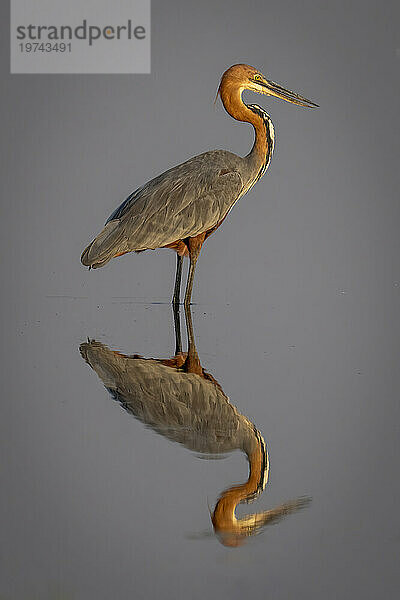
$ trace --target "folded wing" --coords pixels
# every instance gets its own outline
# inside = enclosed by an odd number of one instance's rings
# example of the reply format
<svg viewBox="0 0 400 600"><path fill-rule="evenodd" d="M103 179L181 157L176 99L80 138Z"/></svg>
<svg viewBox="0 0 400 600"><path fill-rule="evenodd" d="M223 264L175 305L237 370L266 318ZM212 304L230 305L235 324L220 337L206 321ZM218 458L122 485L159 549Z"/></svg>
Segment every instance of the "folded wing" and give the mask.
<svg viewBox="0 0 400 600"><path fill-rule="evenodd" d="M214 227L223 219L240 196L244 184L235 163L236 155L223 151L212 151L196 157L162 174L135 191L112 213L103 229L83 252L81 260L84 265L96 268L103 266L112 258L123 253L163 247L178 240L193 237Z"/></svg>

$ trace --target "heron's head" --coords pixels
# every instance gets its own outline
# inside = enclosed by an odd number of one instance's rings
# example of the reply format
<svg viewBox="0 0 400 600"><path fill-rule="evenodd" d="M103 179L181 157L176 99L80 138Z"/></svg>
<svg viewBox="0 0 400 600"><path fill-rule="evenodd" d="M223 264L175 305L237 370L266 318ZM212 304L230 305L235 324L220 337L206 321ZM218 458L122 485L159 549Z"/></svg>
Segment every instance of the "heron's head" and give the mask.
<svg viewBox="0 0 400 600"><path fill-rule="evenodd" d="M295 105L309 108L318 107L318 105L302 96L296 93L286 89L270 80L266 79L262 73L253 67L245 64L237 64L230 67L222 76L218 92L221 93L224 88L230 88L235 87L241 91L246 90L250 90L254 92L271 96L282 99Z"/></svg>

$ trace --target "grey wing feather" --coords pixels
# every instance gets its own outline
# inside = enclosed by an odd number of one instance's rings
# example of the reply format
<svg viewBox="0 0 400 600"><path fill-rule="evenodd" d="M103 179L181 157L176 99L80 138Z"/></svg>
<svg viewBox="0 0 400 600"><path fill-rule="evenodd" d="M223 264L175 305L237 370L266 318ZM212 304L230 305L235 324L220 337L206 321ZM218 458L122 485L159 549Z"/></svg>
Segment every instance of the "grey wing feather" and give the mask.
<svg viewBox="0 0 400 600"><path fill-rule="evenodd" d="M214 186L210 189L181 190L176 194L170 194L166 201L156 212L144 219L139 215L129 216L129 229L135 229L134 233L128 243L133 245L132 249L152 249L164 246L178 240L193 237L212 228L224 218L234 202L238 197L243 184L238 172L218 176L215 180Z"/></svg>
<svg viewBox="0 0 400 600"><path fill-rule="evenodd" d="M224 151L215 151L198 156L164 173L132 193L112 214L107 221L105 227L84 252L81 259L83 264L96 268L104 265L114 256L121 253L162 247L181 239L195 236L214 227L224 218L239 197L244 184L238 166L239 157Z"/></svg>
<svg viewBox="0 0 400 600"><path fill-rule="evenodd" d="M107 223L103 229L93 241L87 247L82 254L81 259L82 264L94 268L98 268L105 265L116 254L115 249L124 244L124 232L119 226L119 221L114 220Z"/></svg>
<svg viewBox="0 0 400 600"><path fill-rule="evenodd" d="M119 219L124 215L135 200L139 197L145 186L141 186L141 187L132 192L121 205L117 207L109 217L106 222L106 224L113 220Z"/></svg>

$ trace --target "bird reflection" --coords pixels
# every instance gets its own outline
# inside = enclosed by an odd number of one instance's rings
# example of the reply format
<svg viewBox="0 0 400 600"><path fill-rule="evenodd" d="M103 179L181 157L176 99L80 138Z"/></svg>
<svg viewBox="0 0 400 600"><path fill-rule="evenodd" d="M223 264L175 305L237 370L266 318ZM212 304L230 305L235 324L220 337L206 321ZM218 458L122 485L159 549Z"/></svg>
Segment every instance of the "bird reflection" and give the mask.
<svg viewBox="0 0 400 600"><path fill-rule="evenodd" d="M97 374L113 398L119 401L127 412L158 433L206 458L213 458L238 449L246 454L249 465L249 476L245 483L231 487L222 492L211 515L214 531L222 544L233 547L241 545L247 538L260 532L264 527L305 506L310 500L304 497L287 502L269 510L237 518L235 512L238 504L251 502L262 493L268 480L269 466L268 454L263 437L253 423L233 406L217 381L201 365L196 348L190 308L186 307L185 312L188 341L188 352L182 352L179 309L174 307L175 335L175 355L170 359L145 358L137 354L125 355L109 348L103 343L93 340L81 344L80 351L83 358Z"/></svg>

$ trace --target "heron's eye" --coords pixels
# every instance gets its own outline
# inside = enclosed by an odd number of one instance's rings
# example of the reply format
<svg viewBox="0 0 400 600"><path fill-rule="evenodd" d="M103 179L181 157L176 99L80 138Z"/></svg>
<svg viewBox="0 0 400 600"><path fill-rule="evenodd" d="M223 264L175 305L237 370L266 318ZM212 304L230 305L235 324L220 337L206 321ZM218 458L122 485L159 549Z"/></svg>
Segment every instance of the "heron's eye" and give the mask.
<svg viewBox="0 0 400 600"><path fill-rule="evenodd" d="M257 73L256 75L255 73L254 80L258 81L262 81L263 79L261 75Z"/></svg>

